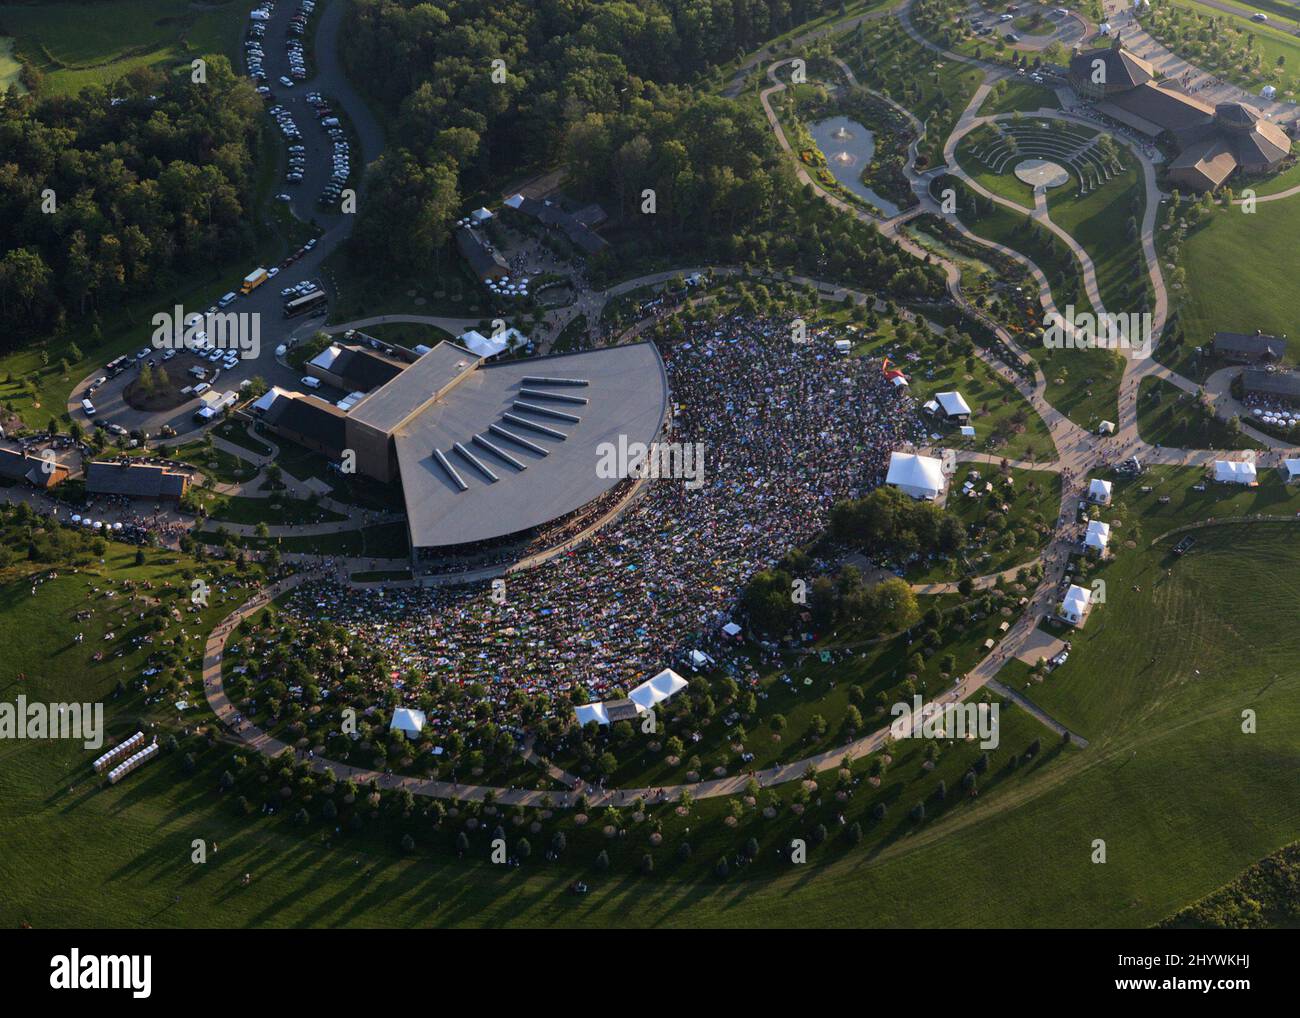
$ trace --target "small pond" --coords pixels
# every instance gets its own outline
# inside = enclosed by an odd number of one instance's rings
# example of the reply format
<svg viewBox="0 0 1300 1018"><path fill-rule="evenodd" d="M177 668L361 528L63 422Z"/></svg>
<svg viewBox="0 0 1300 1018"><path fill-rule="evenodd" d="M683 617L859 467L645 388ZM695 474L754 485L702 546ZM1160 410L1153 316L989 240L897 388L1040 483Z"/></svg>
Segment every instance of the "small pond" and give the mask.
<svg viewBox="0 0 1300 1018"><path fill-rule="evenodd" d="M879 195L861 181L861 174L874 157L874 133L846 116L837 116L809 125L808 131L826 158L828 169L841 185L880 210L888 217L900 213L898 206Z"/></svg>

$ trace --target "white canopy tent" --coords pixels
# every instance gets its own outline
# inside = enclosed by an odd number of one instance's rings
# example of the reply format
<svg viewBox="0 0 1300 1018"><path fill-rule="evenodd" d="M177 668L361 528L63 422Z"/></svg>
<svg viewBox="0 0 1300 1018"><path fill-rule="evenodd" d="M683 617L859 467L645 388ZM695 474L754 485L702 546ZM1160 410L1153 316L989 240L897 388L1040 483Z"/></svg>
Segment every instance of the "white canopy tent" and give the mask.
<svg viewBox="0 0 1300 1018"><path fill-rule="evenodd" d="M1071 583L1061 604L1060 616L1075 627L1082 627L1090 610L1091 604L1090 592L1085 588Z"/></svg>
<svg viewBox="0 0 1300 1018"><path fill-rule="evenodd" d="M260 413L268 411L277 398L288 395L287 390L277 386L273 386L264 394L251 404L253 410Z"/></svg>
<svg viewBox="0 0 1300 1018"><path fill-rule="evenodd" d="M1114 433L1116 427L1114 423L1108 420L1102 420L1099 424L1097 430L1099 434L1105 435Z"/></svg>
<svg viewBox="0 0 1300 1018"><path fill-rule="evenodd" d="M409 738L413 738L419 735L425 725L426 717L424 712L417 710L405 708L398 708L394 712L390 725L390 730L402 731Z"/></svg>
<svg viewBox="0 0 1300 1018"><path fill-rule="evenodd" d="M945 415L950 418L957 417L970 417L971 409L959 392L955 391L937 393L935 398Z"/></svg>
<svg viewBox="0 0 1300 1018"><path fill-rule="evenodd" d="M1091 501L1102 504L1109 504L1111 500L1113 486L1111 482L1100 479L1091 479L1089 483L1089 489L1088 496Z"/></svg>
<svg viewBox="0 0 1300 1018"><path fill-rule="evenodd" d="M688 683L683 677L671 669L666 669L630 691L629 698L642 710L649 710L656 704L668 699L686 687Z"/></svg>
<svg viewBox="0 0 1300 1018"><path fill-rule="evenodd" d="M1110 525L1104 522L1094 520L1089 522L1085 535L1084 544L1087 549L1104 552L1109 540L1110 532Z"/></svg>
<svg viewBox="0 0 1300 1018"><path fill-rule="evenodd" d="M892 452L886 482L914 498L921 499L935 499L944 490L944 476L940 460L930 457L910 453Z"/></svg>
<svg viewBox="0 0 1300 1018"><path fill-rule="evenodd" d="M743 628L733 621L728 621L722 628L722 632L729 637L737 637L741 632Z"/></svg>
<svg viewBox="0 0 1300 1018"><path fill-rule="evenodd" d="M1250 485L1257 483L1257 472L1254 464L1242 461L1234 461L1216 460L1214 464L1215 476L1216 481L1226 483L1236 483Z"/></svg>
<svg viewBox="0 0 1300 1018"><path fill-rule="evenodd" d="M960 434L964 437L972 438L976 436L975 428L967 425L960 427Z"/></svg>
<svg viewBox="0 0 1300 1018"><path fill-rule="evenodd" d="M504 332L498 336L487 337L475 330L471 330L459 336L457 342L479 356L486 358L494 356L504 351L508 345L508 337Z"/></svg>
<svg viewBox="0 0 1300 1018"><path fill-rule="evenodd" d="M1281 468L1286 482L1289 483L1300 477L1300 459L1285 459Z"/></svg>

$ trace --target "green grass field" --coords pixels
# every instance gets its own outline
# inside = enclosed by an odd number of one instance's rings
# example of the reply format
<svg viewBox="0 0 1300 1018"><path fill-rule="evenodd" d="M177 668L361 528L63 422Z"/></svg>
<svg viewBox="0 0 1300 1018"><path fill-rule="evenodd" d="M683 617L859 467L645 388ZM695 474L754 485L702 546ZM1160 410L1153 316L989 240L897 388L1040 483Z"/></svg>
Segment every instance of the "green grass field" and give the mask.
<svg viewBox="0 0 1300 1018"><path fill-rule="evenodd" d="M1249 17L1232 14L1189 0L1165 0L1162 9L1180 14L1178 22L1164 16L1147 16L1142 19L1153 35L1181 57L1255 93L1265 84L1275 84L1281 96L1293 95L1297 87L1297 70L1300 66L1300 42L1286 28L1253 22ZM1257 7L1273 18L1277 12L1259 3L1246 3L1246 7ZM1232 49L1238 56L1228 56ZM1217 28L1210 29L1211 19ZM1250 62L1259 57L1257 64Z"/></svg>
<svg viewBox="0 0 1300 1018"><path fill-rule="evenodd" d="M999 87L995 87L985 99L978 112L982 116L990 116L1004 113L1021 112L1033 112L1043 108L1052 109L1060 109L1060 103L1058 97L1053 89L1026 81L1003 79Z"/></svg>
<svg viewBox="0 0 1300 1018"><path fill-rule="evenodd" d="M15 45L15 40L9 37L0 37L0 91L7 91L11 87L16 88L19 93L25 93L27 89L20 79L21 64L14 55Z"/></svg>
<svg viewBox="0 0 1300 1018"><path fill-rule="evenodd" d="M455 859L443 838L416 824L418 850L405 856L376 824L346 835L316 822L302 829L286 815L239 817L215 789L218 772L232 764L228 746L198 752L195 772L187 775L176 756L164 756L118 787L102 791L86 778L89 754L78 745L9 741L0 747L0 788L9 807L0 821L0 876L10 890L0 905L3 921L38 925L200 926L443 925L532 926L757 926L1142 926L1159 920L1224 883L1293 837L1300 815L1300 788L1284 778L1300 764L1300 681L1290 667L1300 649L1295 622L1300 551L1290 529L1263 525L1202 531L1196 549L1178 560L1162 549L1125 551L1103 571L1110 595L1076 639L1070 662L1029 694L1092 741L1088 748L1059 754L1048 738L1043 763L1007 778L999 762L1045 730L1011 709L984 793L916 829L896 817L941 775L959 774L969 753L960 746L941 754L941 768L924 777L910 746L899 751L880 794L892 796L891 820L853 849L835 839L812 851L809 864L784 871L770 862L723 881L677 865L663 848L653 879L635 872L645 844L634 827L626 845L609 841L612 871L598 876L586 862L602 842L596 832L573 833L565 862L547 865L537 855L520 870ZM92 619L84 651L71 644L68 617L98 580L85 573L45 584L33 598L21 581L0 587L11 669L27 673L27 695L66 699L106 695L116 676L135 674L138 657L89 670L76 663L100 637ZM667 848L690 826L698 857L710 859L755 831L765 847L773 837L756 818L729 832L718 821L720 803L697 804L691 818L665 826ZM166 703L146 712L136 698L109 714L118 735L172 709ZM204 866L189 862L194 837L219 842L221 851ZM592 884L592 893L576 900L564 890L576 871ZM1258 715L1258 735L1241 733L1241 712L1249 707ZM1108 844L1105 866L1089 861L1097 837Z"/></svg>
<svg viewBox="0 0 1300 1018"><path fill-rule="evenodd" d="M1146 279L1146 271L1137 271L1143 260L1137 230L1143 216L1144 188L1136 159L1125 149L1121 148L1125 161L1124 169L1087 194L1080 197L1076 182L1049 191L1047 197L1050 217L1080 244L1092 259L1103 304L1112 313L1138 313L1147 307L1140 284ZM1130 221L1135 229L1131 236L1129 230Z"/></svg>
<svg viewBox="0 0 1300 1018"><path fill-rule="evenodd" d="M1198 413L1193 397L1170 383L1159 378L1146 378L1141 381L1138 408L1138 427L1141 438L1148 443L1178 448L1225 449L1240 449L1261 448L1247 436L1231 433L1226 421L1212 414Z"/></svg>
<svg viewBox="0 0 1300 1018"><path fill-rule="evenodd" d="M1208 344L1216 331L1253 332L1258 329L1273 335L1295 335L1300 327L1300 305L1293 299L1289 266L1294 253L1294 237L1300 226L1300 195L1258 205L1255 214L1244 214L1239 208L1216 208L1205 223L1191 231L1182 249L1179 263L1186 272L1186 285L1180 293L1181 316L1186 335L1186 353L1194 346ZM1296 351L1288 350L1287 361L1295 363Z"/></svg>
<svg viewBox="0 0 1300 1018"><path fill-rule="evenodd" d="M223 54L234 59L248 10L232 0L199 6L183 0L116 0L112 3L79 3L61 2L3 7L0 11L0 30L15 38L15 53L33 64L45 77L44 88L52 94L74 94L89 85L105 85L136 67L171 67L206 54Z"/></svg>
<svg viewBox="0 0 1300 1018"><path fill-rule="evenodd" d="M968 547L964 565L954 562L935 565L908 573L909 582L956 581L966 575L987 575L1034 562L1047 544L1050 528L1059 514L1061 499L1060 476L1052 472L1013 469L1010 474L1013 484L1008 488L993 468L969 464L959 469L944 507L959 517L967 526L978 525L987 527L987 536L980 545ZM961 490L972 467L980 472L980 493L973 497L965 496ZM981 486L986 482L994 484L993 494L984 495Z"/></svg>

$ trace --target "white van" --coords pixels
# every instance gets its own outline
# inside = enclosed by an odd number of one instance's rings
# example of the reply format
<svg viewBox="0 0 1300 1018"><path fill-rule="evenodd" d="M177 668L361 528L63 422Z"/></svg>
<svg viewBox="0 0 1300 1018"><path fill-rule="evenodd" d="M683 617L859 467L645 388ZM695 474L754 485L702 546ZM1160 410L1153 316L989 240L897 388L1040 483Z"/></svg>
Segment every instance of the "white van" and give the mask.
<svg viewBox="0 0 1300 1018"><path fill-rule="evenodd" d="M235 301L237 296L235 292L228 292L218 301L218 305L223 308L228 306Z"/></svg>
<svg viewBox="0 0 1300 1018"><path fill-rule="evenodd" d="M310 389L315 389L319 388L321 383L318 378L311 376L304 376L301 380L301 384Z"/></svg>
<svg viewBox="0 0 1300 1018"><path fill-rule="evenodd" d="M93 404L89 399L82 399L81 404L82 408L87 417L93 417L96 413L96 409Z"/></svg>
<svg viewBox="0 0 1300 1018"><path fill-rule="evenodd" d="M209 383L204 382L195 386L192 393L196 396L200 396L211 387Z"/></svg>

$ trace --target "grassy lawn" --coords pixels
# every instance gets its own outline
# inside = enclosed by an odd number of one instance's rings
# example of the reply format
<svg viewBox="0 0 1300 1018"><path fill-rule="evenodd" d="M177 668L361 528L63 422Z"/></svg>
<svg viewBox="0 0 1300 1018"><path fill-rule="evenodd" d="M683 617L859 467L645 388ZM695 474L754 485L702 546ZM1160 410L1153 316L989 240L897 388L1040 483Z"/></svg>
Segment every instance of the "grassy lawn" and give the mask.
<svg viewBox="0 0 1300 1018"><path fill-rule="evenodd" d="M996 173L978 157L977 152L981 147L974 136L982 132L974 131L959 142L955 154L958 164L988 191L1015 203L1028 212L1034 207L1033 189L1017 178L1013 172ZM1015 161L1009 164L1013 169Z"/></svg>
<svg viewBox="0 0 1300 1018"><path fill-rule="evenodd" d="M1250 18L1224 12L1190 0L1165 0L1141 21L1152 35L1189 62L1256 93L1265 84L1275 84L1281 98L1294 94L1298 84L1297 71L1300 66L1300 42L1285 29L1254 22ZM1295 18L1294 8L1278 5ZM1272 18L1276 15L1271 9L1260 7ZM1243 6L1261 6L1257 3Z"/></svg>
<svg viewBox="0 0 1300 1018"><path fill-rule="evenodd" d="M1300 487L1284 484L1278 471L1272 468L1260 469L1258 486L1253 488L1207 481L1205 472L1197 468L1157 466L1147 470L1137 479L1116 478L1112 506L1100 511L1099 518L1112 522L1121 520L1121 529L1112 535L1112 545L1117 536L1124 542L1133 541L1142 546L1161 534L1196 521L1259 514L1291 517L1300 511ZM1204 492L1193 490L1202 481L1206 484ZM1161 497L1170 498L1168 503L1160 504Z"/></svg>
<svg viewBox="0 0 1300 1018"><path fill-rule="evenodd" d="M1228 655L1240 655L1239 669L1262 675L1261 665L1277 669L1298 650L1296 640L1281 635L1281 646L1250 642L1246 637L1273 631L1264 618L1275 611L1279 600L1293 593L1296 585L1273 571L1270 562L1296 564L1295 529L1290 523L1218 526L1193 532L1197 543L1181 558L1169 553L1177 536L1139 553L1123 554L1096 575L1106 578L1107 604L1097 606L1084 630L1067 636L1073 644L1069 662L1029 689L1028 696L1072 729L1091 739L1120 740L1153 721L1152 711L1170 709L1185 719L1203 711L1231 721L1235 704L1252 705L1252 693L1269 700L1295 689L1292 677L1268 691L1251 690L1231 680ZM1125 658L1109 653L1126 638L1135 650ZM1237 592L1239 609L1228 616L1218 609ZM1157 607L1158 625L1151 626L1152 603ZM1164 727L1173 721L1161 717L1156 723ZM1197 668L1208 681L1198 681Z"/></svg>
<svg viewBox="0 0 1300 1018"><path fill-rule="evenodd" d="M356 557L372 557L377 559L402 558L408 556L408 548L405 523L398 522L351 529L318 535L304 535L261 538L249 535L235 535L230 538L236 547L258 550L277 549L283 553ZM212 519L209 528L199 532L197 538L209 544L220 544L218 528L225 520Z"/></svg>
<svg viewBox="0 0 1300 1018"><path fill-rule="evenodd" d="M978 111L979 115L986 116L1016 112L1033 112L1042 108L1059 109L1060 103L1055 91L1051 88L1026 81L1011 79L1005 79L991 90Z"/></svg>
<svg viewBox="0 0 1300 1018"><path fill-rule="evenodd" d="M1086 195L1079 196L1077 182L1050 190L1047 197L1050 217L1085 249L1093 262L1103 303L1111 313L1138 313L1150 308L1146 296L1146 274L1137 229L1142 220L1145 202L1143 184L1136 158L1121 147L1125 168ZM1134 226L1133 235L1129 233L1130 220Z"/></svg>
<svg viewBox="0 0 1300 1018"><path fill-rule="evenodd" d="M852 315L843 308L832 310L826 308L812 325L849 328L855 356L889 358L906 372L912 396L920 406L939 392L959 390L974 412L970 422L977 432L974 439L961 438L958 427L926 417L927 427L940 434L946 444L970 448L1011 459L1047 459L1053 454L1053 443L1047 426L1018 391L977 357L961 358L940 344L938 337L928 330L923 333L909 325L905 335L887 318L880 319L873 330L851 324ZM930 309L921 309L918 313L927 314Z"/></svg>
<svg viewBox="0 0 1300 1018"><path fill-rule="evenodd" d="M1007 486L997 470L988 465L960 465L944 507L959 517L968 527L983 530L982 535L967 548L962 560L936 562L908 571L907 580L917 583L959 580L962 576L988 575L1035 562L1050 538L1050 529L1060 511L1061 491L1059 474L1048 471L1010 470L1012 484ZM971 469L980 472L975 495L967 496L961 490ZM986 482L994 484L993 493L984 494L983 487Z"/></svg>
<svg viewBox="0 0 1300 1018"><path fill-rule="evenodd" d="M834 25L852 20L864 14L887 7L899 5L899 0L859 0L855 2L842 4L840 9L802 23L794 28L767 41L760 49L744 54L728 64L720 65L717 74L723 83L729 82L737 70L760 53L770 50L779 51L787 44L812 32L834 31ZM766 63L761 63L749 71L750 83L759 82L766 84L765 71Z"/></svg>
<svg viewBox="0 0 1300 1018"><path fill-rule="evenodd" d="M579 314L570 320L556 337L550 348L550 353L554 354L572 352L583 349L588 337L588 323L585 315Z"/></svg>
<svg viewBox="0 0 1300 1018"><path fill-rule="evenodd" d="M168 450L171 457L197 466L208 476L217 482L233 484L252 480L257 475L259 468L229 453L214 447L209 449L202 441L196 441Z"/></svg>
<svg viewBox="0 0 1300 1018"><path fill-rule="evenodd" d="M737 743L754 756L752 760L739 766L742 770L767 768L846 745L855 735L844 727L843 720L849 703L859 703L864 724L858 735L881 728L891 720L886 708L903 695L901 684L909 674L908 658L916 648L903 633L837 653L843 658L824 661L812 653L798 657L761 678L759 717L736 739L737 728L716 717L705 724L676 718L669 710L664 717L664 733L678 735L684 744L683 755L675 762L645 739L618 748L619 765L608 782L614 786L645 787L685 781L693 763L700 765L699 778L713 778L715 766L724 765L728 774L737 774ZM956 674L969 670L983 655L982 643L996 635L1004 616L996 611L975 623L958 628L950 617L943 625L943 641L916 676L916 688L928 699L952 685L939 668L944 655L953 654ZM553 761L566 770L594 779L594 771L584 770L575 758L560 756ZM778 715L785 721L778 734L770 721ZM840 634L830 633L823 645L834 646ZM825 720L825 730L818 735L817 718ZM718 711L725 718L728 707Z"/></svg>
<svg viewBox="0 0 1300 1018"><path fill-rule="evenodd" d="M1028 350L1039 362L1047 380L1046 395L1047 401L1080 426L1093 430L1103 420L1115 421L1118 410L1118 394L1122 371L1122 363L1113 351L1098 349L1047 349L1040 344Z"/></svg>
<svg viewBox="0 0 1300 1018"><path fill-rule="evenodd" d="M271 453L271 447L249 435L245 421L226 421L217 426L214 430L214 434L258 456L265 456Z"/></svg>
<svg viewBox="0 0 1300 1018"><path fill-rule="evenodd" d="M89 85L106 85L132 69L149 66L171 67L203 55L222 54L234 60L248 11L239 3L195 5L183 0L116 0L112 4L57 2L3 7L0 28L16 38L15 53L32 63L45 77L45 88L53 94L74 94Z"/></svg>
<svg viewBox="0 0 1300 1018"><path fill-rule="evenodd" d="M279 495L261 498L213 494L204 502L213 523L254 524L264 522L270 525L291 525L343 521L346 517L331 510L312 505L305 500Z"/></svg>
<svg viewBox="0 0 1300 1018"><path fill-rule="evenodd" d="M1044 460L1052 457L1054 446L1047 426L1018 391L977 357L968 361L954 357L938 355L906 366L913 396L922 404L940 392L957 390L961 393L974 412L970 424L976 431L974 439L961 439L956 426L930 421L929 426L942 435L946 443L964 445L1010 459Z"/></svg>
<svg viewBox="0 0 1300 1018"><path fill-rule="evenodd" d="M7 91L11 86L16 88L20 94L25 94L27 90L20 79L21 64L14 56L15 41L8 37L0 37L0 91Z"/></svg>
<svg viewBox="0 0 1300 1018"><path fill-rule="evenodd" d="M1048 401L1077 424L1091 429L1104 419L1115 420L1118 408L1118 394L1123 365L1113 351L1098 349L1048 349L1034 335L1023 339L1025 350L1039 362L1046 376ZM1072 304L1078 313L1091 308L1082 291L1076 264L1065 248L1043 228L1008 209L998 206L977 216L964 212L964 220L971 230L981 236L1019 251L1038 265L1048 276L1057 308L1063 309Z"/></svg>
<svg viewBox="0 0 1300 1018"><path fill-rule="evenodd" d="M1204 414L1197 411L1194 397L1162 379L1144 378L1141 383L1138 406L1138 425L1140 437L1148 443L1170 447L1209 449L1257 449L1262 447L1247 436L1231 434L1227 422L1212 414Z"/></svg>
<svg viewBox="0 0 1300 1018"><path fill-rule="evenodd" d="M1294 300L1290 267L1294 254L1294 238L1300 227L1300 195L1258 205L1256 214L1243 214L1238 206L1229 210L1217 207L1205 222L1189 231L1177 262L1185 270L1186 282L1182 290L1175 292L1185 336L1183 347L1161 352L1161 359L1172 366L1191 356L1194 347L1208 345L1216 331L1252 333L1258 329L1270 335L1300 335L1300 305ZM1293 348L1287 351L1286 362L1296 363L1297 351Z"/></svg>
<svg viewBox="0 0 1300 1018"><path fill-rule="evenodd" d="M215 789L231 748L184 740L196 764L188 774L178 754L166 754L115 788L99 789L89 777L90 752L73 743L6 740L0 747L0 789L9 808L0 819L0 877L7 887L0 918L42 926L488 925L493 926L873 925L878 926L1146 926L1221 885L1290 839L1300 821L1300 789L1287 778L1300 751L1300 682L1291 666L1300 648L1296 612L1300 548L1284 527L1257 526L1203 532L1197 547L1180 560L1134 552L1106 567L1110 597L1075 641L1070 662L1029 693L1092 740L1088 749L1061 751L1034 720L1009 708L978 799L952 794L979 748L960 744L941 745L936 768L925 770L921 744L897 744L879 789L862 781L846 804L829 800L796 820L787 807L771 822L743 807L737 828L726 827L727 799L697 803L687 818L662 810L663 846L650 849L646 829L628 821L628 838L604 840L600 820L578 829L564 810L533 835L534 857L519 870L485 864L486 833L475 835L463 862L450 849L451 835L418 816L396 829L378 821L336 836L316 818L305 829L292 822L293 805L275 817L243 816ZM138 694L111 700L116 675L135 676L144 665L144 650L97 666L88 660L112 622L105 617L74 625L70 617L100 576L83 571L46 583L33 599L21 579L0 586L0 624L28 697L55 700L109 698L109 729L119 737L154 719L176 731L171 704L147 706ZM776 842L824 822L833 836L792 871L771 860ZM760 842L762 861L724 881L707 874L712 862L752 836ZM863 823L864 843L851 848L835 835L837 811ZM202 867L189 863L190 841L197 836L220 841L221 852ZM538 851L560 829L571 845L562 863L545 865ZM1039 759L1008 771L1009 759L1037 737L1044 743ZM1258 735L1241 734L1241 711L1249 706L1261 716ZM576 900L564 890L577 873L592 884L592 894ZM205 622L209 625L239 597L224 589ZM395 841L403 828L414 833L418 850L404 857ZM610 873L597 875L589 864L601 847L611 855ZM934 815L918 826L905 815L921 799ZM1089 862L1094 838L1108 843L1108 865ZM677 863L675 847L688 836L697 862ZM653 878L637 874L640 856L649 850L657 863ZM940 778L951 789L946 804L931 797ZM865 815L879 801L888 811L878 824ZM73 629L86 631L85 645L72 644ZM126 571L126 553L110 565Z"/></svg>

